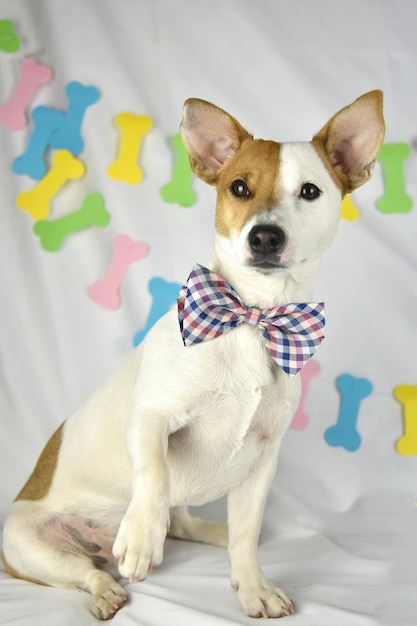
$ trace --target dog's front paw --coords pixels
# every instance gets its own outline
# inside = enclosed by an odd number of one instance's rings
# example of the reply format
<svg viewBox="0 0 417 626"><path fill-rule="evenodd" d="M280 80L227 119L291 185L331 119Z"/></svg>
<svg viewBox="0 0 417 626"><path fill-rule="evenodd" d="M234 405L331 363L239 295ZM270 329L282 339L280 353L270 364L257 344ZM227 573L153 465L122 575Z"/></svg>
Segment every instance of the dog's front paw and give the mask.
<svg viewBox="0 0 417 626"><path fill-rule="evenodd" d="M278 618L290 615L295 612L294 605L290 599L280 588L276 587L266 581L261 584L254 586L247 586L232 582L232 586L238 597L244 611L248 616L256 618Z"/></svg>
<svg viewBox="0 0 417 626"><path fill-rule="evenodd" d="M143 516L127 512L122 521L113 546L113 554L118 563L120 575L132 582L143 581L151 571L161 564L163 557L163 547L169 524L169 514L164 515L157 519L150 515Z"/></svg>

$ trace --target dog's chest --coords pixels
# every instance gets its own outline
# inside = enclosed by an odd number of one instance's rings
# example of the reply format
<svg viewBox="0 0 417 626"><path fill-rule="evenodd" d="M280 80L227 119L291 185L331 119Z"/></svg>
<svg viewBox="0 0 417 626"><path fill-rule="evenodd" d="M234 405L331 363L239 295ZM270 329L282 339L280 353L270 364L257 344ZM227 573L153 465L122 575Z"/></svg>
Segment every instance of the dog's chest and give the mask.
<svg viewBox="0 0 417 626"><path fill-rule="evenodd" d="M197 504L219 497L234 487L254 468L267 449L273 449L282 428L289 405L286 389L289 379L275 364L266 352L262 340L251 327L233 330L228 337L224 337L221 351L218 344L205 351L205 383L188 408L190 419L186 426L170 436L168 456L171 480L171 496L174 504Z"/></svg>

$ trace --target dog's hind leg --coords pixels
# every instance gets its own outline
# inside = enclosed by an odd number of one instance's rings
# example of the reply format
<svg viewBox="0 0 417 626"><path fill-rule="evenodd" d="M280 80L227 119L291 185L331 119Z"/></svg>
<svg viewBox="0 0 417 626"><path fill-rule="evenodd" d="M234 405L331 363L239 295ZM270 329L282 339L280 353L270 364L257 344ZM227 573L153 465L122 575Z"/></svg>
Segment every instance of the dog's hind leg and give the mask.
<svg viewBox="0 0 417 626"><path fill-rule="evenodd" d="M219 522L207 521L190 514L187 507L183 506L170 509L170 528L168 536L180 539L210 544L223 547L227 547L228 543L228 529L227 522Z"/></svg>
<svg viewBox="0 0 417 626"><path fill-rule="evenodd" d="M107 565L106 560L93 548L94 544L85 542L85 550L73 549L63 541L61 545L56 536L50 540L46 531L51 524L45 521L45 513L41 516L38 511L30 518L27 511L19 504L21 509L12 511L6 521L4 529L3 560L6 571L14 577L49 586L77 588L90 592L92 598L90 610L99 619L110 619L126 603L127 595L122 586L108 573L99 569ZM73 546L80 542L80 538L77 534Z"/></svg>
<svg viewBox="0 0 417 626"><path fill-rule="evenodd" d="M37 565L36 571L32 571L30 567L19 565L19 571L14 568L3 553L3 562L6 572L17 578L46 585L60 587L75 587L89 592L92 597L90 609L96 618L103 620L111 618L126 603L127 595L123 587L119 584L107 573L96 568L91 560L87 557L66 554L50 548L42 556L43 562L49 564L48 571L44 570L44 567Z"/></svg>

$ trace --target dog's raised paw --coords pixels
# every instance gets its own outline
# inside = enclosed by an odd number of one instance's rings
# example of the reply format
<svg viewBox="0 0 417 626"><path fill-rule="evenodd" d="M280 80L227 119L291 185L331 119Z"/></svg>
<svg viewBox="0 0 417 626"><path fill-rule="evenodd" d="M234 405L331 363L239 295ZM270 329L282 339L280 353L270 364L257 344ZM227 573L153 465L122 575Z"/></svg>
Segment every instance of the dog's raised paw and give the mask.
<svg viewBox="0 0 417 626"><path fill-rule="evenodd" d="M248 616L256 618L278 618L290 615L294 613L295 609L293 604L289 597L280 588L269 585L262 585L256 588L243 588L233 585L240 601L243 609Z"/></svg>
<svg viewBox="0 0 417 626"><path fill-rule="evenodd" d="M163 557L163 548L167 530L167 521L149 523L142 524L137 522L132 525L130 517L127 513L124 519L123 519L113 546L113 554L118 563L119 572L122 577L126 578L131 582L137 582L145 580L151 571L161 564ZM133 519L140 519L140 516L133 516Z"/></svg>
<svg viewBox="0 0 417 626"><path fill-rule="evenodd" d="M95 617L101 620L106 620L112 618L116 613L126 603L127 597L127 593L119 583L114 582L100 592L93 595L92 603L90 608Z"/></svg>

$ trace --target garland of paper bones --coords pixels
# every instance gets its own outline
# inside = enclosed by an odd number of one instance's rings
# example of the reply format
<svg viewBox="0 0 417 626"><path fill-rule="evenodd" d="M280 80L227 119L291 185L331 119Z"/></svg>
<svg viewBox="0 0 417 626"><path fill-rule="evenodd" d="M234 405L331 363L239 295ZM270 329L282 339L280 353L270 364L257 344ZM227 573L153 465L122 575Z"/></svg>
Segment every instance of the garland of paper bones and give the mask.
<svg viewBox="0 0 417 626"><path fill-rule="evenodd" d="M31 190L20 193L16 200L17 206L36 220L33 230L39 237L42 248L50 252L58 250L66 236L89 226L107 226L111 217L100 194L91 192L86 197L81 208L68 215L54 221L46 219L50 212L50 201L66 182L80 178L85 173L85 166L76 156L81 152L84 144L81 135L81 127L86 108L98 100L100 92L94 87L86 87L74 81L67 85L66 92L69 103L66 114L44 106L36 107L32 113L34 127L25 151L13 161L12 170L17 174L25 174L40 182ZM372 383L367 379L344 374L337 378L336 386L340 394L340 406L336 423L327 429L324 436L329 445L353 452L361 446L361 437L357 429L357 424L361 402L372 393ZM153 127L151 118L124 112L116 116L115 123L121 133L118 157L107 169L108 177L130 184L139 184L143 176L138 160L143 137ZM143 258L147 253L146 243L132 241L128 235L119 235L113 239L114 257L103 279L87 289L88 296L105 308L114 309L121 304L120 289L122 281L130 264ZM35 92L39 86L51 80L53 70L28 57L20 63L18 81L7 103L0 106L0 123L13 131L21 130L27 125L27 110ZM385 185L384 195L376 202L381 213L408 213L413 207L412 199L406 193L403 164L409 153L409 147L406 143L384 144L378 156L382 167ZM180 135L176 134L172 139L176 157L171 181L160 189L162 200L185 207L192 206L196 200L191 184L192 172ZM417 385L399 385L394 390L394 396L403 408L404 422L404 434L397 442L397 451L403 455L417 455ZM152 302L145 327L135 335L133 342L135 346L141 342L149 329L175 302L180 285L155 276L148 284ZM312 359L301 372L303 391L299 407L290 426L294 429L303 430L308 426L308 416L304 409L306 394L312 378L318 375L321 366ZM0 49L17 49L13 31L6 20L0 21ZM353 221L359 218L359 211L349 196L342 203L341 218ZM44 157L48 147L57 149L53 156L51 169L47 172ZM7 35L4 40L2 28Z"/></svg>

